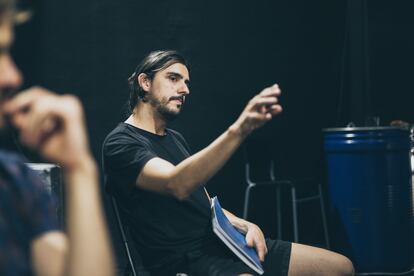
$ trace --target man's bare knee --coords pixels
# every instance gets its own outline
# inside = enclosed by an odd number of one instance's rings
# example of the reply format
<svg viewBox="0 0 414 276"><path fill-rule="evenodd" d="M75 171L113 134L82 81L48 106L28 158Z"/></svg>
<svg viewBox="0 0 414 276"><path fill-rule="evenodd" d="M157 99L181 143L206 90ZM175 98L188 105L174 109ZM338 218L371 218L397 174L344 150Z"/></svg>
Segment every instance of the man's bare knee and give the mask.
<svg viewBox="0 0 414 276"><path fill-rule="evenodd" d="M354 275L354 269L353 264L350 260L350 259L345 256L331 251L324 257L324 261L320 263L320 267L321 271L324 271L324 275L350 276Z"/></svg>
<svg viewBox="0 0 414 276"><path fill-rule="evenodd" d="M304 275L312 275L347 276L354 275L354 268L352 262L346 257L340 254L334 252L319 248L298 244L292 244L291 258L289 268L289 276Z"/></svg>
<svg viewBox="0 0 414 276"><path fill-rule="evenodd" d="M341 255L341 260L339 260L339 266L337 267L341 268L341 275L347 276L350 275L354 275L354 273L355 273L353 264L350 260L350 259L346 257Z"/></svg>

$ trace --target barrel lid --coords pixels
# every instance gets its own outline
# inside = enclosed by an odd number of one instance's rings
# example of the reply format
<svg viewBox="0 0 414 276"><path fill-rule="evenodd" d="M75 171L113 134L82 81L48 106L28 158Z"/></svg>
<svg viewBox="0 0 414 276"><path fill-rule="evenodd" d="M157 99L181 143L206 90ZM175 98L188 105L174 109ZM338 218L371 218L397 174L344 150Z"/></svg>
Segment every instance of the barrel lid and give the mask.
<svg viewBox="0 0 414 276"><path fill-rule="evenodd" d="M334 128L325 128L321 130L324 132L362 132L381 131L386 131L395 130L408 131L408 129L406 128L394 126L381 126L377 127L354 127Z"/></svg>

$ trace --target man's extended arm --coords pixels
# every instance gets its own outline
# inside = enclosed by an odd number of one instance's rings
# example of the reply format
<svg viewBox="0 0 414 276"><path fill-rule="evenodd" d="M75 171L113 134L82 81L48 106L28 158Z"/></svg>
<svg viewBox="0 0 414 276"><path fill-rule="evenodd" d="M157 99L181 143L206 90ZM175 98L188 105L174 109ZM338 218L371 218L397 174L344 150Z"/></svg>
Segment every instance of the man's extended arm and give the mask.
<svg viewBox="0 0 414 276"><path fill-rule="evenodd" d="M235 123L230 126L227 130L208 146L175 166L169 162L160 158L154 158L147 162L138 177L137 181L137 185L143 188L160 192L173 194L177 199L184 199L196 188L204 183L212 177L227 161L248 135L254 130L262 126L274 116L282 111L277 98L280 94L279 86L275 85L265 89L261 93L251 99Z"/></svg>
<svg viewBox="0 0 414 276"><path fill-rule="evenodd" d="M55 231L45 233L34 240L31 247L33 268L36 275L71 275L75 276L104 275L114 275L114 269L113 257L100 200L97 167L89 151L82 108L78 100L72 96L58 96L40 88L32 88L4 104L2 108L13 124L20 130L21 140L27 145L39 151L45 158L62 166L64 178L67 213L67 225L68 235Z"/></svg>

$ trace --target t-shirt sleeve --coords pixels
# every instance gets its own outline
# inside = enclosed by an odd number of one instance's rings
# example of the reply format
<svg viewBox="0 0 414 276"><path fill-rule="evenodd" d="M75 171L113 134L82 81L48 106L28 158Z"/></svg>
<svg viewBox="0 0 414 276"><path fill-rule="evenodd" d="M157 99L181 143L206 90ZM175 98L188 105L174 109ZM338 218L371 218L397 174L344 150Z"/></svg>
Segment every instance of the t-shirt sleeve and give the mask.
<svg viewBox="0 0 414 276"><path fill-rule="evenodd" d="M138 141L136 137L130 137L123 133L119 133L108 138L104 144L103 151L103 155L104 169L106 177L106 181L110 186L114 185L117 187L110 187L110 190L114 188L129 189L134 187L139 174L147 162L157 156L153 151L148 143L143 139Z"/></svg>

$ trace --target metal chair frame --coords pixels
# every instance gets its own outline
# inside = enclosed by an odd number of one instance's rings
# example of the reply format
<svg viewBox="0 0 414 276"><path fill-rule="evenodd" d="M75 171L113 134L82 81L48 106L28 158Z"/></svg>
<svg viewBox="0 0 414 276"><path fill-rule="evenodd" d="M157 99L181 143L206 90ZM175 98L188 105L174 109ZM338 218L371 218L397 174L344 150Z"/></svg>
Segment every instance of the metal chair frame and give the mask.
<svg viewBox="0 0 414 276"><path fill-rule="evenodd" d="M327 223L323 196L321 184L318 181L318 191L316 195L300 198L297 197L296 189L300 184L311 183L311 179L281 180L277 180L275 176L274 165L274 160L270 161L269 175L270 179L267 181L253 181L251 177L251 172L249 160L246 160L245 169L245 176L247 184L245 192L244 208L243 213L243 218L247 219L248 215L250 196L251 189L252 189L260 185L271 185L276 186L277 217L277 238L282 240L282 233L281 188L286 186L290 187L291 191L293 224L294 232L294 242L299 242L298 219L298 203L306 202L319 199L320 209L321 209L322 223L326 247L329 249L330 247Z"/></svg>
<svg viewBox="0 0 414 276"><path fill-rule="evenodd" d="M129 268L133 276L149 275L147 272L141 273L140 270L135 263L132 256L129 241L129 239L126 233L127 230L124 225L121 218L119 211L118 205L115 198L111 195L111 201L112 205L116 218L118 226L119 232L120 230L122 240L124 244L124 247L125 251L128 261L128 266L125 268L124 275L128 275L128 270Z"/></svg>
<svg viewBox="0 0 414 276"><path fill-rule="evenodd" d="M124 276L130 275L128 269L129 269L133 276L150 276L150 272L146 271L144 267L138 265L134 259L140 257L136 255L138 252L135 253L135 256L133 256L129 241L128 226L124 225L120 215L118 205L115 198L111 195L111 201L116 218L123 242L128 261L128 264L124 272ZM188 274L182 273L177 273L176 276L189 276Z"/></svg>

